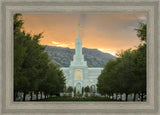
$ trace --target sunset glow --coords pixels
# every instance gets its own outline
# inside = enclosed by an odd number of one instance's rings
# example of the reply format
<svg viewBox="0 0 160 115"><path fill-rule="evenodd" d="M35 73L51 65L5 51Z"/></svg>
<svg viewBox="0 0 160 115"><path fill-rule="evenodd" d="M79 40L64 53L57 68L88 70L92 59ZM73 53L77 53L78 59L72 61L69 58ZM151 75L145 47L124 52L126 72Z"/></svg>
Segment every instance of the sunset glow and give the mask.
<svg viewBox="0 0 160 115"><path fill-rule="evenodd" d="M52 41L53 45L53 46L62 47L68 47L68 44L63 44L58 42Z"/></svg>
<svg viewBox="0 0 160 115"><path fill-rule="evenodd" d="M58 45L60 43L52 41L53 44Z"/></svg>
<svg viewBox="0 0 160 115"><path fill-rule="evenodd" d="M75 39L77 38L78 34L78 22L80 19L80 36L82 39L83 44L82 42L83 47L90 48L95 48L103 52L108 53L115 55L117 51L121 50L125 50L130 48L134 49L140 43L140 39L137 37L136 32L134 29L137 28L139 22L146 22L146 14L23 14L24 26L25 31L36 34L43 32L43 34L44 38L40 39L40 44L45 45L61 47L68 47L74 49L75 47Z"/></svg>
<svg viewBox="0 0 160 115"><path fill-rule="evenodd" d="M102 52L111 54L115 56L116 56L116 51L113 51L109 49L97 49Z"/></svg>

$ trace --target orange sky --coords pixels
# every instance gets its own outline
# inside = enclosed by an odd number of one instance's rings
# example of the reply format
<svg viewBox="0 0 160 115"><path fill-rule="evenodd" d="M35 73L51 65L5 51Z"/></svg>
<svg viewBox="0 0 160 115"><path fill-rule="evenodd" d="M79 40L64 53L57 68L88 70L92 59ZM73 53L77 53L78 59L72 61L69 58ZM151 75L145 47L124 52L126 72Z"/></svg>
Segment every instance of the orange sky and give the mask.
<svg viewBox="0 0 160 115"><path fill-rule="evenodd" d="M80 19L80 37L81 37L83 41L83 47L90 48L95 48L100 50L101 51L113 54L114 56L117 51L124 50L129 48L133 48L134 49L140 42L139 38L137 38L135 29L137 26L139 21L140 22L146 22L146 14L23 14L24 25L24 29L28 32L35 34L43 32L44 37L40 40L40 44L53 46L64 47L75 48L75 39L77 38L78 30L78 22Z"/></svg>

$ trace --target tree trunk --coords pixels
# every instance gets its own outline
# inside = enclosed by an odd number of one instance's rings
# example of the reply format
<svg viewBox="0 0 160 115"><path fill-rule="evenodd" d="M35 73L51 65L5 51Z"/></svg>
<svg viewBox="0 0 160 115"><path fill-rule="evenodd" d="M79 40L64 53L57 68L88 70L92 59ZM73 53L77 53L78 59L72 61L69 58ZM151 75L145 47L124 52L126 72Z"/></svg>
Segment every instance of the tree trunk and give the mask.
<svg viewBox="0 0 160 115"><path fill-rule="evenodd" d="M41 100L42 98L42 91L40 92L41 94Z"/></svg>
<svg viewBox="0 0 160 115"><path fill-rule="evenodd" d="M142 91L141 97L141 101L143 101L143 93Z"/></svg>
<svg viewBox="0 0 160 115"><path fill-rule="evenodd" d="M112 92L112 99L114 99L114 96Z"/></svg>
<svg viewBox="0 0 160 115"><path fill-rule="evenodd" d="M46 98L46 92L45 94L45 100Z"/></svg>
<svg viewBox="0 0 160 115"><path fill-rule="evenodd" d="M25 101L26 93L25 91L23 94L23 101Z"/></svg>
<svg viewBox="0 0 160 115"><path fill-rule="evenodd" d="M17 93L18 92L14 91L14 101L16 101Z"/></svg>
<svg viewBox="0 0 160 115"><path fill-rule="evenodd" d="M38 101L38 92L36 92L36 101Z"/></svg>
<svg viewBox="0 0 160 115"><path fill-rule="evenodd" d="M110 98L110 94L108 94L108 98Z"/></svg>
<svg viewBox="0 0 160 115"><path fill-rule="evenodd" d="M31 90L30 97L31 95L30 101L32 101L32 92Z"/></svg>
<svg viewBox="0 0 160 115"><path fill-rule="evenodd" d="M136 97L136 93L134 93L133 101L135 101Z"/></svg>
<svg viewBox="0 0 160 115"><path fill-rule="evenodd" d="M128 93L126 93L126 101L128 101Z"/></svg>
<svg viewBox="0 0 160 115"><path fill-rule="evenodd" d="M138 93L139 99L140 97L140 93Z"/></svg>
<svg viewBox="0 0 160 115"><path fill-rule="evenodd" d="M122 94L120 94L120 99L122 102Z"/></svg>
<svg viewBox="0 0 160 115"><path fill-rule="evenodd" d="M117 92L116 94L116 101L117 99Z"/></svg>

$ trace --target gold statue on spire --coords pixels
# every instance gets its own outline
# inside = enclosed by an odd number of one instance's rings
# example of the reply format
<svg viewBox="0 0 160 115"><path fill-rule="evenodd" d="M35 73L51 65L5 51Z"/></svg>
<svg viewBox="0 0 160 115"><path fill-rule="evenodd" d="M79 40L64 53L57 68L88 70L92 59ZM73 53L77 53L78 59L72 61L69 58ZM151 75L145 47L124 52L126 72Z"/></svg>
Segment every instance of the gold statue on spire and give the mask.
<svg viewBox="0 0 160 115"><path fill-rule="evenodd" d="M80 19L78 22L78 25L80 25Z"/></svg>

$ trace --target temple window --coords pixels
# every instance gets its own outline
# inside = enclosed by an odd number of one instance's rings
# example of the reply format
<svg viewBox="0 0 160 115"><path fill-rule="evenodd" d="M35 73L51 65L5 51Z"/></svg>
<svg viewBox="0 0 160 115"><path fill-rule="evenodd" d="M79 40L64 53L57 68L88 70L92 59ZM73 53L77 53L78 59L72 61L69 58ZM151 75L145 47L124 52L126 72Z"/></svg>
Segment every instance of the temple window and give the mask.
<svg viewBox="0 0 160 115"><path fill-rule="evenodd" d="M81 80L81 72L82 71L78 70L76 72L76 80Z"/></svg>

